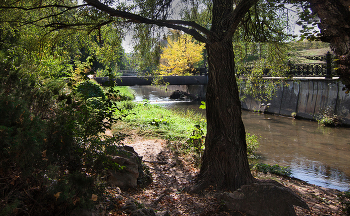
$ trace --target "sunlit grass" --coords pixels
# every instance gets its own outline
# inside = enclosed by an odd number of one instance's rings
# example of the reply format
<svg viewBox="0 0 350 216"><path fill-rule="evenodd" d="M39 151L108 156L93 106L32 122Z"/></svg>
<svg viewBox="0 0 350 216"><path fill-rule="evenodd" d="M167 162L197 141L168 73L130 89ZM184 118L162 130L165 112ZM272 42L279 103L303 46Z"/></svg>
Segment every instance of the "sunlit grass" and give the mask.
<svg viewBox="0 0 350 216"><path fill-rule="evenodd" d="M204 116L193 111L169 110L159 105L154 105L147 102L138 103L127 101L122 102L118 103L119 111L116 112L116 117L120 117L122 122L127 124L128 127L132 130L136 130L140 135L160 138L172 141L186 141L191 135L196 125L200 125L206 135L206 124Z"/></svg>
<svg viewBox="0 0 350 216"><path fill-rule="evenodd" d="M135 99L135 94L134 90L133 90L128 86L115 86L113 90L117 92L116 96L115 94L112 99L116 101L130 101ZM107 90L105 87L105 91L107 92Z"/></svg>

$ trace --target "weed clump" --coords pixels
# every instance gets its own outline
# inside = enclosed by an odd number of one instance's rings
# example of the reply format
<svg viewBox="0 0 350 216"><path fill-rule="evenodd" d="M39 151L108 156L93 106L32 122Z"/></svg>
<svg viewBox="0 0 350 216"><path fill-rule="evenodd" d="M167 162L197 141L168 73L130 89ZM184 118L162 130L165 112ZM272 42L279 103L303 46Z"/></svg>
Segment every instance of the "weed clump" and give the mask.
<svg viewBox="0 0 350 216"><path fill-rule="evenodd" d="M252 169L257 171L265 173L265 174L269 172L269 173L278 175L283 176L285 176L290 177L292 173L290 168L288 167L283 167L279 165L275 164L276 165L271 165L262 163L258 163L254 165Z"/></svg>
<svg viewBox="0 0 350 216"><path fill-rule="evenodd" d="M338 116L334 114L334 110L330 107L328 106L326 109L322 110L320 110L320 113L317 118L318 123L322 126L334 127L337 126L341 125L341 121L338 117Z"/></svg>

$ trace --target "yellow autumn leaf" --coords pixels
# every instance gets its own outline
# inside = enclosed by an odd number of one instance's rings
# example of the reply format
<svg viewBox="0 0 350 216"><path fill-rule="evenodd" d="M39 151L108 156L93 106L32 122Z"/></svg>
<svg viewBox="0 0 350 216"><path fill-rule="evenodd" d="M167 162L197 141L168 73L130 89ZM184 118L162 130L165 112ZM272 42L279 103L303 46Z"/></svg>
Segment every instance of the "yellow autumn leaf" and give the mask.
<svg viewBox="0 0 350 216"><path fill-rule="evenodd" d="M74 205L81 200L79 199L81 198L77 197L73 199L73 205Z"/></svg>
<svg viewBox="0 0 350 216"><path fill-rule="evenodd" d="M59 197L61 193L62 192L58 192L55 194L54 195L56 199L56 201Z"/></svg>
<svg viewBox="0 0 350 216"><path fill-rule="evenodd" d="M91 200L93 201L97 201L98 196L94 194L92 194L92 196Z"/></svg>
<svg viewBox="0 0 350 216"><path fill-rule="evenodd" d="M42 153L42 157L44 157L45 159L46 155L47 149L46 151L45 149Z"/></svg>

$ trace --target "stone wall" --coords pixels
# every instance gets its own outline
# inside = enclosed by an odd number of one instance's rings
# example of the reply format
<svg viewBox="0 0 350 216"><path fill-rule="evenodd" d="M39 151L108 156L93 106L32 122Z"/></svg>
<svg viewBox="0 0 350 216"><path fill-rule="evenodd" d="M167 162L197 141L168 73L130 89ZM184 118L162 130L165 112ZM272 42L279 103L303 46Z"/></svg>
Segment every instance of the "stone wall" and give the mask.
<svg viewBox="0 0 350 216"><path fill-rule="evenodd" d="M342 90L344 86L339 80L333 79L293 79L295 80L286 81L286 83L279 86L275 95L272 100L264 103L270 103L268 107L263 106L261 102L257 101L250 97L247 97L242 103L242 108L244 109L256 111L264 111L268 113L291 116L294 111L298 117L313 120L315 120L322 110L329 108L333 110L335 114L341 118L344 124L350 126L350 95L344 93L346 92Z"/></svg>

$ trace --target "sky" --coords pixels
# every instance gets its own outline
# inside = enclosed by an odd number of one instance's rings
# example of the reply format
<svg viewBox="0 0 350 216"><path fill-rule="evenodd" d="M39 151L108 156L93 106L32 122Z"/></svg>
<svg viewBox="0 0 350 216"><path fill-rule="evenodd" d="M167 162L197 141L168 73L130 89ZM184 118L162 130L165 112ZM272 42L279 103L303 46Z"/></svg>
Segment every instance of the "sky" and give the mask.
<svg viewBox="0 0 350 216"><path fill-rule="evenodd" d="M133 51L133 47L132 32L130 31L128 32L127 32L124 39L122 43L122 45L126 53L130 53ZM175 19L179 17L180 10L182 6L180 2L180 0L175 0L173 4L174 4L178 11L173 11L172 19ZM302 29L300 25L295 24L290 30L291 31L290 33L298 35L300 30ZM298 18L296 15L296 13L289 13L290 18L291 22L292 25L297 22ZM84 3L83 0L77 0L79 5ZM130 0L122 0L126 2Z"/></svg>

